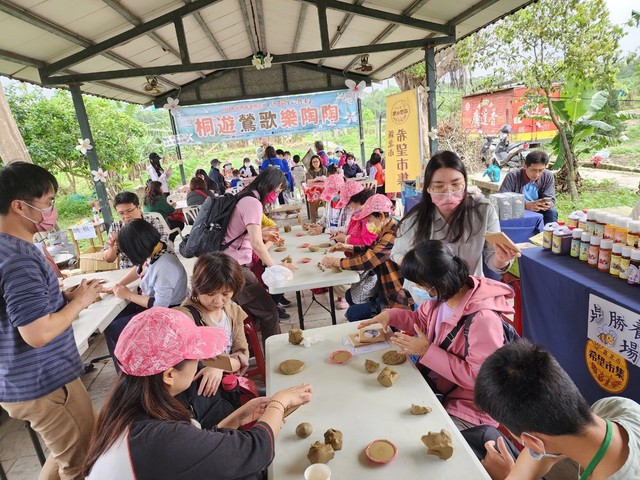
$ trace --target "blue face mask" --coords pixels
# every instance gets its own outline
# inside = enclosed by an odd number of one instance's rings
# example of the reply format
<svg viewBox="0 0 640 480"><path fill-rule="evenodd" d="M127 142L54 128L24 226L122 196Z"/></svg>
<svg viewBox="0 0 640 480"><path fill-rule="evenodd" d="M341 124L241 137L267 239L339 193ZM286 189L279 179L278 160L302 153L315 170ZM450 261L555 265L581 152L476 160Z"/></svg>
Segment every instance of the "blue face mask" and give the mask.
<svg viewBox="0 0 640 480"><path fill-rule="evenodd" d="M332 201L336 202L339 201L340 197L338 196L334 196L332 199Z"/></svg>
<svg viewBox="0 0 640 480"><path fill-rule="evenodd" d="M416 285L411 287L411 295L416 305L420 305L425 302L435 300L437 297L431 295L430 292L434 290L433 286L429 291L428 291Z"/></svg>

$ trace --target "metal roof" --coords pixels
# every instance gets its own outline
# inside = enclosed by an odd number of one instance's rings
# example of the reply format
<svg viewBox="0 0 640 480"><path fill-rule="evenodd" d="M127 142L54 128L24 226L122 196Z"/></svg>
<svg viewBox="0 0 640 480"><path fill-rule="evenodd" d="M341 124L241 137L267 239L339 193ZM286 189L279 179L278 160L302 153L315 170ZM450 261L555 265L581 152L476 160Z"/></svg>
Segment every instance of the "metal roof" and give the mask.
<svg viewBox="0 0 640 480"><path fill-rule="evenodd" d="M344 75L355 80L382 80L424 58L423 46L447 45L529 4L532 0L130 0L0 0L0 74L38 84L55 86L82 82L82 92L135 103L162 103L167 95L180 93L181 103L203 103L234 99L342 88ZM251 64L252 55L260 50L273 56L273 67L257 71ZM156 77L164 91L149 93L143 89L148 77ZM373 69L367 73L356 70L364 53Z"/></svg>

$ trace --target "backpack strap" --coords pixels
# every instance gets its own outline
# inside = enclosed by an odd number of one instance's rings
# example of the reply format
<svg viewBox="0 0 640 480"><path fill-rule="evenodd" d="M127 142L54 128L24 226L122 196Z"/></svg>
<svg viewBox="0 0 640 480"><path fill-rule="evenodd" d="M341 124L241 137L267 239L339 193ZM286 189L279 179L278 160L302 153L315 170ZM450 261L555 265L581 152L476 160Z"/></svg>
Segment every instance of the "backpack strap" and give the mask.
<svg viewBox="0 0 640 480"><path fill-rule="evenodd" d="M471 323L471 321L477 312L474 312L465 316L461 317L457 324L449 333L438 347L446 351L449 347L462 327L465 326L464 334L465 336L465 358L468 345L467 336L468 338L468 327Z"/></svg>
<svg viewBox="0 0 640 480"><path fill-rule="evenodd" d="M203 321L202 316L198 309L195 306L191 305L185 305L185 308L187 308L191 314L197 326L206 326Z"/></svg>

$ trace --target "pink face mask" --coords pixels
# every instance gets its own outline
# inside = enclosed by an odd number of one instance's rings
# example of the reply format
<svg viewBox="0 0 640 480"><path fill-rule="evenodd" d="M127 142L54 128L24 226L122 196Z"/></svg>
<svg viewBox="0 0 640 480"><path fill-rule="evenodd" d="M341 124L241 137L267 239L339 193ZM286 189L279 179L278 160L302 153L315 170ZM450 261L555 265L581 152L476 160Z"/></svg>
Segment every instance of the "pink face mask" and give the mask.
<svg viewBox="0 0 640 480"><path fill-rule="evenodd" d="M278 194L274 191L267 193L264 198L264 203L267 204L273 203L277 198Z"/></svg>
<svg viewBox="0 0 640 480"><path fill-rule="evenodd" d="M38 222L22 214L22 216L36 225L38 232L46 232L54 228L57 222L58 216L58 212L55 206L50 207L45 209L40 209L28 203L23 201L27 205L28 205L32 208L41 212L42 220Z"/></svg>
<svg viewBox="0 0 640 480"><path fill-rule="evenodd" d="M448 213L452 211L461 204L465 197L465 192L466 191L462 190L458 192L434 193L430 193L431 198L433 202L438 208L442 212Z"/></svg>

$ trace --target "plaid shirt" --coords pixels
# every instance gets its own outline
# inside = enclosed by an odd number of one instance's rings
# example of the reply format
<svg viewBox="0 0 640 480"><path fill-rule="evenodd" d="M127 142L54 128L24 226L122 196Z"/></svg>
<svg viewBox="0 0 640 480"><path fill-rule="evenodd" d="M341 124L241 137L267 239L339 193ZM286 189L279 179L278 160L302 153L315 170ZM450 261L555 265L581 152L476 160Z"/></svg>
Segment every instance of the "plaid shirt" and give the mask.
<svg viewBox="0 0 640 480"><path fill-rule="evenodd" d="M370 246L354 246L353 257L340 259L340 267L347 270L356 270L361 271L374 270L379 278L380 293L383 301L390 308L409 308L413 302L410 296L402 287L403 281L398 266L390 258L391 252L396 236L398 224L394 218L383 228L377 241Z"/></svg>
<svg viewBox="0 0 640 480"><path fill-rule="evenodd" d="M161 222L157 218L143 213L142 218L149 223L160 232L161 236L160 241L168 245L168 249L171 250L170 246L169 235ZM118 252L120 257L120 269L128 269L133 267L131 260L123 253L118 248ZM110 238L112 234L118 236L123 225L123 223L120 219L119 221L114 221L109 229L108 236ZM105 243L103 251L108 249L109 247L108 243Z"/></svg>

